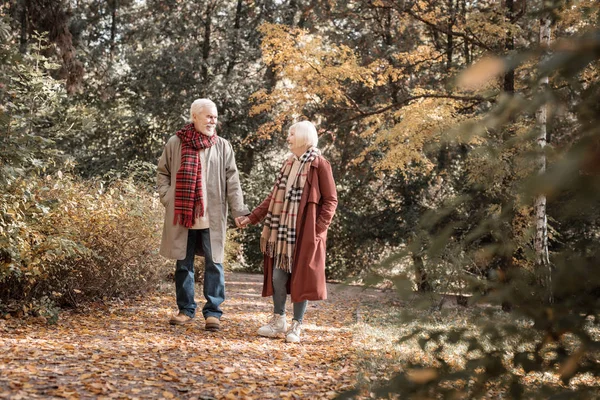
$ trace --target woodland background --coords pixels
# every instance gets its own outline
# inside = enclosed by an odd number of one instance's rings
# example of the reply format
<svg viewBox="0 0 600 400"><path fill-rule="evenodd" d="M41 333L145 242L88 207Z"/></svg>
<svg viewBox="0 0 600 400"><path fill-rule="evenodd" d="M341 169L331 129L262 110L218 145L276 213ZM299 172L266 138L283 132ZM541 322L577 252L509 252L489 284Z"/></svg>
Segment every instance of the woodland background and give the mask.
<svg viewBox="0 0 600 400"><path fill-rule="evenodd" d="M304 117L318 124L322 152L332 163L340 204L328 236L327 278L393 285L400 293L458 294L465 303L494 303L515 317L504 324L487 323L472 330L414 330L437 356L436 373L421 379L400 374L387 387L390 391L452 395L459 388L475 393L483 388L467 382L498 380L516 396L524 395L518 373L550 370L558 373L566 386L576 374L599 372L597 323L600 288L599 252L600 220L600 63L600 8L597 1L335 0L140 1L126 0L1 0L0 9L0 314L41 316L55 322L60 307L72 307L93 299L131 296L155 288L170 268L156 255L163 216L154 188L156 162L168 137L184 124L190 103L196 98L209 97L220 107L219 135L232 141L248 205L256 206L267 194L285 150L286 126ZM229 232L228 267L260 272L259 227ZM445 365L438 351L448 342L468 342L467 362L459 373ZM549 386L548 394L566 389Z"/></svg>

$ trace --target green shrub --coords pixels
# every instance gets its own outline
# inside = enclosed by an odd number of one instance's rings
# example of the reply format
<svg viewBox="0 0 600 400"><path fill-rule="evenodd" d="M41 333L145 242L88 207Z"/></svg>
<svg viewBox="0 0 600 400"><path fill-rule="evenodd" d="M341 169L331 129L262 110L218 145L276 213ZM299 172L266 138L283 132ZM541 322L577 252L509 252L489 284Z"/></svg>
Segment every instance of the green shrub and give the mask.
<svg viewBox="0 0 600 400"><path fill-rule="evenodd" d="M162 215L162 207L154 196L137 188L128 180L116 181L106 188L101 182L82 182L60 172L53 176L16 180L8 190L0 193L0 263L0 300L8 310L20 309L17 305L50 300L60 305L77 305L80 301L108 297L132 295L151 289L165 275L161 270L165 262L158 256L158 245Z"/></svg>

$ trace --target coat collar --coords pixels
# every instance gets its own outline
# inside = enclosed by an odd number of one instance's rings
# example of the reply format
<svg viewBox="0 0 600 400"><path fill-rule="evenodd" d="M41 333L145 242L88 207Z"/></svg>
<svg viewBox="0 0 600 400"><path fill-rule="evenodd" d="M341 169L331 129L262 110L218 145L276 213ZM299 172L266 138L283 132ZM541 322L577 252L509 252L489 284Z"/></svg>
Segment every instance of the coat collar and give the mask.
<svg viewBox="0 0 600 400"><path fill-rule="evenodd" d="M313 161L312 160L311 167L318 168L321 160L322 156L318 155Z"/></svg>
<svg viewBox="0 0 600 400"><path fill-rule="evenodd" d="M323 156L318 156L312 161L311 166L310 173L308 173L307 179L306 183L309 185L312 185L312 182L314 173L311 172L315 171L319 167L322 157ZM315 168L314 170L311 168Z"/></svg>

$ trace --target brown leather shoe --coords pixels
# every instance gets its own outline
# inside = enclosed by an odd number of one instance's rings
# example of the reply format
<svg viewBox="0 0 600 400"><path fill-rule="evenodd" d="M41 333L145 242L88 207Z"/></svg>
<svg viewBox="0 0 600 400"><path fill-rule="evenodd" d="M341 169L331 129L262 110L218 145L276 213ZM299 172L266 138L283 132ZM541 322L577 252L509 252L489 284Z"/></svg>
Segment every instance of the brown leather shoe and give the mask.
<svg viewBox="0 0 600 400"><path fill-rule="evenodd" d="M180 314L174 315L170 318L169 323L173 325L183 325L192 322L193 318L192 318L181 312L178 313Z"/></svg>
<svg viewBox="0 0 600 400"><path fill-rule="evenodd" d="M206 318L205 323L205 330L212 331L216 331L220 330L220 321L219 319L215 317L210 316Z"/></svg>

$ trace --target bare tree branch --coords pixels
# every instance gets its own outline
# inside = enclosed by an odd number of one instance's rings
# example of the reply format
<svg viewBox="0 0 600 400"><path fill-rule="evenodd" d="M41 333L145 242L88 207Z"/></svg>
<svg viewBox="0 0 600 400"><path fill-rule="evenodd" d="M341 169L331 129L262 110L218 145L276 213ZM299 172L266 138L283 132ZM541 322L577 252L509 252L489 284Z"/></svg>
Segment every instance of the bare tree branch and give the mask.
<svg viewBox="0 0 600 400"><path fill-rule="evenodd" d="M360 114L345 120L341 121L340 124L353 121L364 118L374 115L381 114L401 107L408 104L412 101L419 99L430 98L442 98L455 100L476 102L491 101L491 99L486 98L479 96L462 96L447 94L424 94L426 95L410 96L404 99L400 102L392 104L388 106L375 110L367 112L363 110Z"/></svg>

